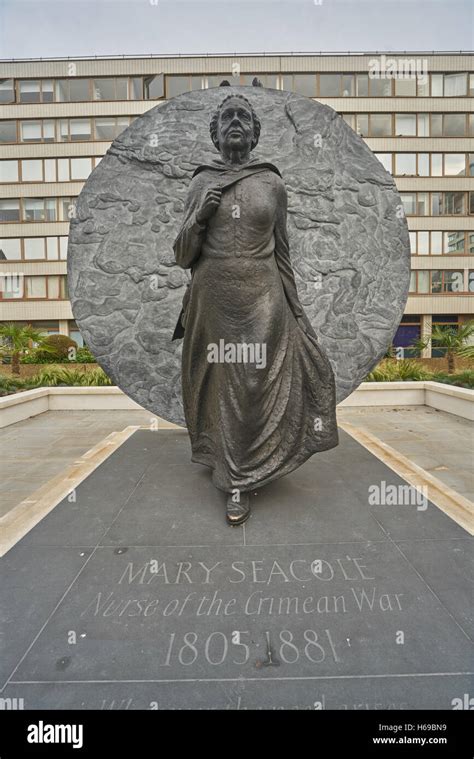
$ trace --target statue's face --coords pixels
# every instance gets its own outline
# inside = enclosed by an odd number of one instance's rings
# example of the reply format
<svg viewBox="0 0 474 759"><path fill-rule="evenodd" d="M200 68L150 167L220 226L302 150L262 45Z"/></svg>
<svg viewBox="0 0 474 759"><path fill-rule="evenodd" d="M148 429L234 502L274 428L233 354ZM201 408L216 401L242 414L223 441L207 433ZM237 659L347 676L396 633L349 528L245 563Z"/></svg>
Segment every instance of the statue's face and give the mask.
<svg viewBox="0 0 474 759"><path fill-rule="evenodd" d="M217 129L217 135L220 151L224 148L232 150L250 150L254 134L254 124L251 110L241 98L232 98L227 101L221 110L219 114Z"/></svg>

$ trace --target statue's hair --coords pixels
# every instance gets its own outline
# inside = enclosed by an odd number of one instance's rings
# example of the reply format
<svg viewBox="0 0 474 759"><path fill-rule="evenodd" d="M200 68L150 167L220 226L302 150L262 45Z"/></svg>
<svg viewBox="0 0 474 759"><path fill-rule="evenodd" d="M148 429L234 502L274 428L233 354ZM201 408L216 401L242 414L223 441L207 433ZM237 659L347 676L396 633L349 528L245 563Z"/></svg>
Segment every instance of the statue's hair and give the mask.
<svg viewBox="0 0 474 759"><path fill-rule="evenodd" d="M261 128L261 123L249 100L244 96L240 94L230 94L222 100L212 117L210 123L210 133L212 141L216 148L219 149L219 145L217 137L217 130L219 115L222 108L228 100L236 98L243 100L249 107L252 115L254 127L254 135L250 149L252 150L257 146L259 139Z"/></svg>

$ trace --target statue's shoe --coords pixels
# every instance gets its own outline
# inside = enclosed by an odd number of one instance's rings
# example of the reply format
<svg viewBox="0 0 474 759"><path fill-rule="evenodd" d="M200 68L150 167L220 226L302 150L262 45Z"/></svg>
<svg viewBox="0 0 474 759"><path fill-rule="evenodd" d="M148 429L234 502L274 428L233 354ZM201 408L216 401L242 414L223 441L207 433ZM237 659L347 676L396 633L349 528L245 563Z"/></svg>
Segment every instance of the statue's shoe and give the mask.
<svg viewBox="0 0 474 759"><path fill-rule="evenodd" d="M236 503L232 501L232 496L229 494L227 501L227 509L226 513L227 521L230 525L235 526L242 524L250 517L250 499L248 493L240 493L240 502Z"/></svg>

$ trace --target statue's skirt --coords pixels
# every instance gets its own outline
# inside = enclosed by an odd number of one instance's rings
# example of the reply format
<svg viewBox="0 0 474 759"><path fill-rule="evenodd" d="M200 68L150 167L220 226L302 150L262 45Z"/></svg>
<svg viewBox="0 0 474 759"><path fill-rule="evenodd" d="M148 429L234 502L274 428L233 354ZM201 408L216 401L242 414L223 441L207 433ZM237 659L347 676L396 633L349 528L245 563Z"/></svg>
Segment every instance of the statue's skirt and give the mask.
<svg viewBox="0 0 474 759"><path fill-rule="evenodd" d="M252 490L292 471L315 453L334 447L338 442L335 408L335 385L332 369L314 334L306 333L294 317L286 298L274 255L257 259L245 255L217 258L202 255L194 271L186 317L182 364L182 382L184 409L192 447L192 460L212 468L214 485L227 492Z"/></svg>

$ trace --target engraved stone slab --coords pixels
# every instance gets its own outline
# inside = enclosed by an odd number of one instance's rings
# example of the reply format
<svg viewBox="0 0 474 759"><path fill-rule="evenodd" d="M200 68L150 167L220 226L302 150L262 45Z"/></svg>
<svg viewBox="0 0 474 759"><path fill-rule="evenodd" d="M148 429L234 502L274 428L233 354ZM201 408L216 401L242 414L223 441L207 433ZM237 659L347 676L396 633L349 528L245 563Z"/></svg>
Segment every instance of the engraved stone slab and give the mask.
<svg viewBox="0 0 474 759"><path fill-rule="evenodd" d="M68 281L73 313L86 342L112 380L141 405L175 423L184 424L180 385L181 341L171 341L189 274L175 265L172 247L181 220L187 189L195 167L218 156L209 137L209 121L219 102L232 91L244 94L252 103L262 123L260 141L252 156L275 163L282 173L289 197L288 226L291 255L299 296L335 372L338 402L351 393L383 356L400 322L408 292L410 263L409 235L400 198L393 180L367 146L333 109L298 94L252 87L226 87L183 94L146 112L118 137L85 184L72 219L68 253Z"/></svg>
<svg viewBox="0 0 474 759"><path fill-rule="evenodd" d="M472 616L467 611L472 555L470 536L434 506L368 506L368 486L378 481L398 486L404 481L343 432L339 449L321 454L318 468L310 461L286 478L280 504L270 486L260 492L246 528L228 528L222 497L210 484L207 498L197 502L194 494L202 492L203 470L197 465L181 480L182 467L170 461L186 458L189 445L185 432L138 432L77 488L75 503L64 500L3 559L1 600L10 628L19 631L5 653L3 697L25 699L25 708L132 709L254 709L258 708L335 709L451 709L453 700L472 690ZM413 530L413 539L399 538L400 513ZM275 511L280 534L266 532L269 509ZM141 450L144 462L132 483L129 458L138 459ZM196 513L214 532L193 533ZM113 477L123 490L109 493ZM340 504L349 517L341 529ZM344 478L333 484L344 460ZM288 508L289 500L296 506L293 515ZM303 522L305 533L299 532L297 522ZM360 489L351 488L357 478Z"/></svg>

